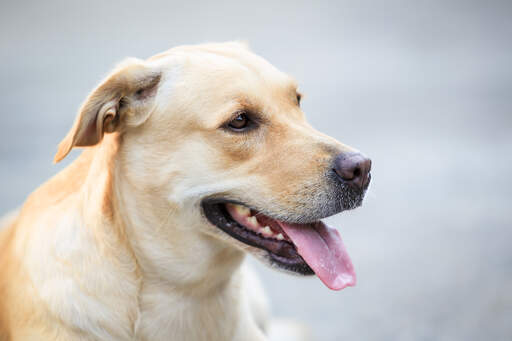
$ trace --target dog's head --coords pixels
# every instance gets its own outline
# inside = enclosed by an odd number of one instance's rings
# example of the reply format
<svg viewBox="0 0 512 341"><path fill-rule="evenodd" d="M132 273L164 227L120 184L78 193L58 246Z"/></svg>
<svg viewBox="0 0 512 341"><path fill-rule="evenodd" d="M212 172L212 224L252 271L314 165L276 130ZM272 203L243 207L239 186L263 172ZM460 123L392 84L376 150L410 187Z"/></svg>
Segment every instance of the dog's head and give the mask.
<svg viewBox="0 0 512 341"><path fill-rule="evenodd" d="M370 160L358 152L315 130L308 124L300 107L301 95L294 80L251 52L241 43L226 43L175 48L146 61L131 59L121 64L86 100L72 129L59 147L56 160L62 159L75 146L91 146L99 143L105 133L118 132L122 137L121 153L129 169L126 175L139 187L166 202L184 219L191 230L212 235L261 258L280 268L304 274L316 273L329 288L340 289L355 282L352 266L337 231L324 225L320 219L360 205L370 181Z"/></svg>

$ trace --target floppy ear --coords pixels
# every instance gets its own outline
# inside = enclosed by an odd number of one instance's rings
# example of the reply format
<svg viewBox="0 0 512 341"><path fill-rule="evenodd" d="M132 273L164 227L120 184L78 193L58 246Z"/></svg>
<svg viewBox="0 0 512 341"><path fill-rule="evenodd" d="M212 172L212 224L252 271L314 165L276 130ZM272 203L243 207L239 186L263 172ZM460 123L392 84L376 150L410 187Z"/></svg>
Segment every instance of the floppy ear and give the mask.
<svg viewBox="0 0 512 341"><path fill-rule="evenodd" d="M59 145L54 161L56 163L66 157L73 147L93 146L101 142L104 134L119 131L122 125L136 126L145 122L150 115L153 102L161 76L160 71L149 66L142 60L132 58L124 61L88 96L81 108L72 128Z"/></svg>

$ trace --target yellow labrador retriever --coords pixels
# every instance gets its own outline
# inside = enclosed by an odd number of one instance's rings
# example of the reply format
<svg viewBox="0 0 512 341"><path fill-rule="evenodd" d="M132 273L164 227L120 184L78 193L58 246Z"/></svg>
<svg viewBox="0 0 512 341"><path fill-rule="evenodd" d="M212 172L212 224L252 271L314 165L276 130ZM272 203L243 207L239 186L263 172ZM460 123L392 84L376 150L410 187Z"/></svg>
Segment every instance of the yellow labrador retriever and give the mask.
<svg viewBox="0 0 512 341"><path fill-rule="evenodd" d="M370 181L371 161L358 152L315 130L305 121L295 81L237 42L177 47L147 60L129 59L120 64L86 99L72 128L59 146L55 161L60 161L75 147L87 147L76 161L30 195L20 211L4 219L0 239L0 340L242 340L246 341L267 340L268 321L260 289L254 277L242 265L245 253L250 253L275 268L303 275L316 274L327 287L336 290L356 284L354 270L338 232L322 223L320 219L360 205Z"/></svg>

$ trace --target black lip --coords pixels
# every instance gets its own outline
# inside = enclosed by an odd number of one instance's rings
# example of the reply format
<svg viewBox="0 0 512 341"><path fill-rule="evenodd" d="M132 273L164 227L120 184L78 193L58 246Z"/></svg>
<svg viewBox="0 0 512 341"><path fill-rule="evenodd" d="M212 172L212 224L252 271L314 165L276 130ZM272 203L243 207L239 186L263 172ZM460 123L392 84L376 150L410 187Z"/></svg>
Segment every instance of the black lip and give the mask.
<svg viewBox="0 0 512 341"><path fill-rule="evenodd" d="M268 259L274 264L283 269L304 275L313 275L314 272L299 254L293 244L284 240L283 241L265 238L246 228L231 218L225 207L225 203L245 204L235 201L215 198L203 200L201 204L204 214L208 221L232 237L241 242L246 244L263 250L268 253Z"/></svg>

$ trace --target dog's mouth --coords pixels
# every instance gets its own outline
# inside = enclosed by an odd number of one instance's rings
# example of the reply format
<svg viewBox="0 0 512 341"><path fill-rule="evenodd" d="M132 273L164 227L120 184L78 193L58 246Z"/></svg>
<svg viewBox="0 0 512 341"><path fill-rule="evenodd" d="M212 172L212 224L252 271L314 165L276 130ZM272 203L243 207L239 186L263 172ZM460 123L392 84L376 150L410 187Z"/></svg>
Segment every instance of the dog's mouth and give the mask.
<svg viewBox="0 0 512 341"><path fill-rule="evenodd" d="M269 260L279 267L299 274L308 275L316 274L327 287L334 290L340 290L348 286L354 286L356 282L355 274L352 263L349 257L342 240L337 230L328 226L321 221L305 224L286 222L269 217L242 204L219 200L207 200L202 203L204 214L210 222L235 239L250 246L267 251Z"/></svg>

